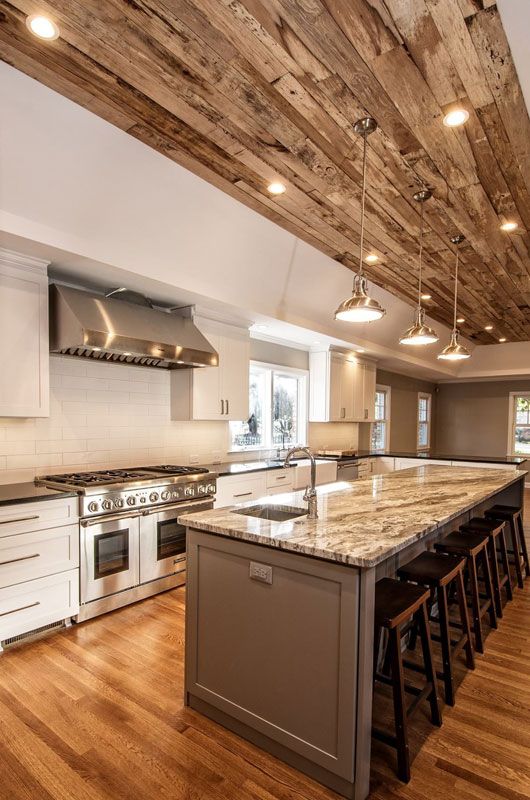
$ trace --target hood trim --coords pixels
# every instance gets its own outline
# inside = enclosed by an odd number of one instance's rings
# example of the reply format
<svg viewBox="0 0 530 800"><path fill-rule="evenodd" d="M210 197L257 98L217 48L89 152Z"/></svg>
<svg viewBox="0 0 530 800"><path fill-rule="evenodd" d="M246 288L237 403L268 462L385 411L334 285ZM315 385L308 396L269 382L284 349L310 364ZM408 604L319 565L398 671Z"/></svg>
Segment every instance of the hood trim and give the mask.
<svg viewBox="0 0 530 800"><path fill-rule="evenodd" d="M90 292L53 283L50 287L50 352L94 360L168 369L215 366L219 363L218 354L193 322L191 309L176 313L161 309L144 307Z"/></svg>

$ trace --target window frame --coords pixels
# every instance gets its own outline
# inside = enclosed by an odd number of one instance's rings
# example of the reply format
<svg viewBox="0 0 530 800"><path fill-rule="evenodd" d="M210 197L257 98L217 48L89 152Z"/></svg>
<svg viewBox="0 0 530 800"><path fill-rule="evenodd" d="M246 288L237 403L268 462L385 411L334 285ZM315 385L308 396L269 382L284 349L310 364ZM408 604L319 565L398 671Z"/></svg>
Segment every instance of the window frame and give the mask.
<svg viewBox="0 0 530 800"><path fill-rule="evenodd" d="M418 392L417 395L416 421L417 425L416 442L417 451L421 452L429 450L431 445L432 408L432 394L428 392ZM419 412L421 399L426 399L428 403L428 410L426 422L421 422ZM421 445L419 440L420 424L427 424L427 444Z"/></svg>
<svg viewBox="0 0 530 800"><path fill-rule="evenodd" d="M298 382L298 404L297 413L298 427L296 444L300 446L306 446L308 442L309 390L309 371L283 365L251 360L249 361L249 369L256 368L267 372L266 401L266 407L264 411L264 443L259 445L252 445L238 448L233 446L230 422L228 428L228 440L227 453L243 453L248 452L271 451L278 449L279 445L273 444L273 377L274 373L296 378Z"/></svg>
<svg viewBox="0 0 530 800"><path fill-rule="evenodd" d="M391 386L379 384L376 384L376 394L378 391L386 393L385 408L385 416L383 420L374 420L370 428L370 449L372 449L372 444L371 446L372 438L373 426L378 423L383 422L385 423L385 445L383 450L376 450L379 452L387 453L390 448L390 437L391 415ZM374 417L375 415L375 406L374 408Z"/></svg>
<svg viewBox="0 0 530 800"><path fill-rule="evenodd" d="M515 408L516 397L524 397L530 399L530 391L526 390L520 391L513 391L509 393L509 406L508 435L507 456L512 456L525 458L527 456L530 461L530 453L519 453L515 451L515 427L517 426Z"/></svg>

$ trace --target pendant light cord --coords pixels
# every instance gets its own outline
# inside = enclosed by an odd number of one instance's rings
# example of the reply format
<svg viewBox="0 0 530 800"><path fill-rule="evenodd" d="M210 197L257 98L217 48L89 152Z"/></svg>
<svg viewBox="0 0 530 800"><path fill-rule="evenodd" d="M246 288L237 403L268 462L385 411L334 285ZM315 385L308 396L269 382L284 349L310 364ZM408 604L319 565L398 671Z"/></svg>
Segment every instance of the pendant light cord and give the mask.
<svg viewBox="0 0 530 800"><path fill-rule="evenodd" d="M359 277L363 277L363 259L364 237L365 215L366 180L366 170L367 148L367 135L365 131L363 135L363 154L362 173L363 177L362 184L361 209L361 222L360 245L360 255L359 272L358 270Z"/></svg>
<svg viewBox="0 0 530 800"><path fill-rule="evenodd" d="M456 246L456 253L455 276L454 303L454 312L453 331L456 332L457 328L457 307L458 285L459 256L458 243Z"/></svg>
<svg viewBox="0 0 530 800"><path fill-rule="evenodd" d="M421 202L420 219L420 228L419 251L419 272L418 295L418 309L422 310L421 309L422 305L421 301L422 287L422 263L423 241L424 210L424 201Z"/></svg>

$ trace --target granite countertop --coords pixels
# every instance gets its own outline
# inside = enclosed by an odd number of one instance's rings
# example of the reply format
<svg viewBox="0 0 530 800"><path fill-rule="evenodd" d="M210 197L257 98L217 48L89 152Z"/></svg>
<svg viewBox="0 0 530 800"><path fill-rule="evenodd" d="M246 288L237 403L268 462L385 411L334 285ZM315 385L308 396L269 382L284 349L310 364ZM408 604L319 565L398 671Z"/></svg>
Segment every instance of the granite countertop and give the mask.
<svg viewBox="0 0 530 800"><path fill-rule="evenodd" d="M191 527L208 532L358 567L372 567L520 479L526 473L486 468L461 468L427 465L350 482L339 482L318 488L319 520L309 520L305 517L280 523L234 513L235 506L180 516L179 521ZM263 503L306 509L302 491L298 491L240 505L236 508Z"/></svg>
<svg viewBox="0 0 530 800"><path fill-rule="evenodd" d="M65 491L49 489L43 486L38 486L31 482L23 482L25 483L8 484L0 485L0 506L22 503L39 501L63 497L78 497L76 491Z"/></svg>
<svg viewBox="0 0 530 800"><path fill-rule="evenodd" d="M220 477L232 475L236 475L254 472L281 469L285 467L283 459L281 460L262 460L239 462L226 462L200 465L205 467L212 472L214 472ZM291 461L288 467L294 467L303 462L310 460L303 457L298 457ZM330 459L316 458L317 463L327 461Z"/></svg>
<svg viewBox="0 0 530 800"><path fill-rule="evenodd" d="M442 454L431 451L410 452L390 451L387 452L362 450L357 452L356 458L384 457L411 458L420 458L437 460L477 462L482 463L489 463L510 464L517 465L523 463L527 460L525 457L515 456L486 456L468 455Z"/></svg>

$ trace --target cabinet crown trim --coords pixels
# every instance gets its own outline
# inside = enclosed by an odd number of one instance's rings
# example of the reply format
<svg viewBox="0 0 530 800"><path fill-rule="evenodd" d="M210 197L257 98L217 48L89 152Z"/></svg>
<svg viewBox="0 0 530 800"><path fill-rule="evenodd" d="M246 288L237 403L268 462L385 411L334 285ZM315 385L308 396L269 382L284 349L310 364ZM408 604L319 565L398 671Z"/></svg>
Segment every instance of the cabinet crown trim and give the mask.
<svg viewBox="0 0 530 800"><path fill-rule="evenodd" d="M29 271L42 275L46 275L50 261L16 252L5 248L0 247L0 266L6 266Z"/></svg>

